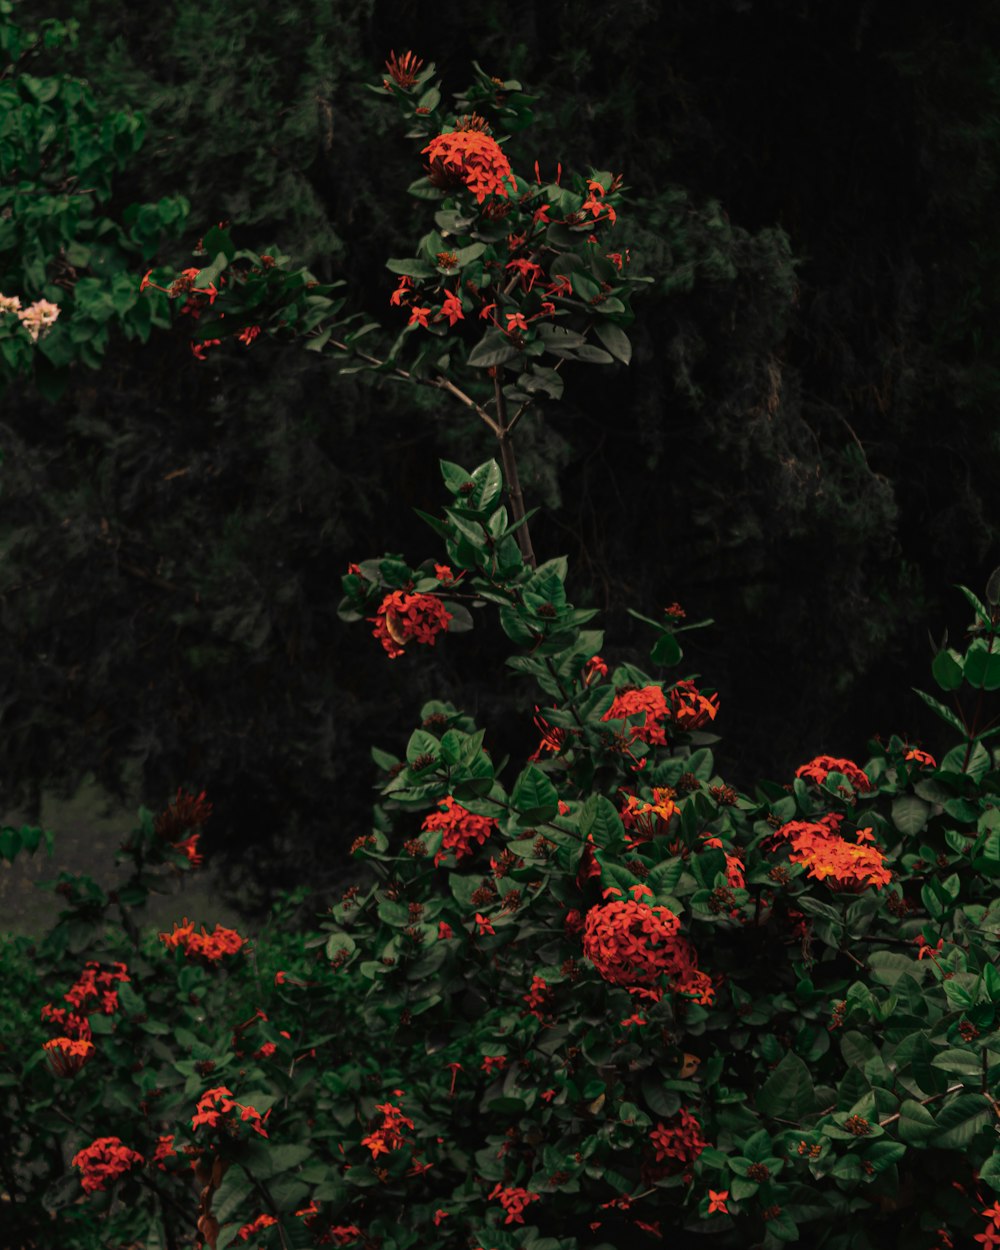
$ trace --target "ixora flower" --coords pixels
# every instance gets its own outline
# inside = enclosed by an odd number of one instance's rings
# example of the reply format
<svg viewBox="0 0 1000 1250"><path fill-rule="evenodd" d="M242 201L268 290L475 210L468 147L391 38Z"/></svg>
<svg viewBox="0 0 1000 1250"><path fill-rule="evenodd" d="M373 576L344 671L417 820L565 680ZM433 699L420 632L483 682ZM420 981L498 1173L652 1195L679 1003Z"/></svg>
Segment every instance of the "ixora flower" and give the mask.
<svg viewBox="0 0 1000 1250"><path fill-rule="evenodd" d="M211 1129L221 1127L230 1134L237 1132L241 1123L249 1123L253 1131L264 1138L269 1137L264 1125L270 1115L270 1109L262 1117L258 1110L251 1105L242 1104L233 1099L231 1090L221 1085L204 1092L199 1099L196 1110L191 1122L193 1131L203 1125ZM234 1111L237 1115L231 1116Z"/></svg>
<svg viewBox="0 0 1000 1250"><path fill-rule="evenodd" d="M808 876L828 883L832 889L859 892L870 885L878 889L892 881L892 874L885 866L885 858L879 849L871 844L873 834L870 828L856 831L854 843L840 833L841 814L831 813L817 821L791 821L775 831L774 842L787 842L791 849L789 861L806 865Z"/></svg>
<svg viewBox="0 0 1000 1250"><path fill-rule="evenodd" d="M692 1164L709 1144L702 1134L702 1126L695 1116L686 1108L681 1108L671 1125L659 1124L650 1134L650 1140L656 1152L656 1162L662 1162L667 1159L673 1159L686 1166Z"/></svg>
<svg viewBox="0 0 1000 1250"><path fill-rule="evenodd" d="M489 1200L497 1199L503 1207L506 1214L505 1225L515 1223L524 1224L523 1212L531 1203L539 1200L541 1195L519 1187L505 1187L498 1182L489 1195Z"/></svg>
<svg viewBox="0 0 1000 1250"><path fill-rule="evenodd" d="M584 926L583 952L604 980L654 999L662 997L661 979L666 977L672 990L707 1006L715 997L709 977L698 970L695 950L679 933L680 919L666 907L655 906L636 900L617 900L588 910Z"/></svg>
<svg viewBox="0 0 1000 1250"><path fill-rule="evenodd" d="M832 771L845 776L858 791L869 792L876 788L861 768L850 760L840 759L827 755L821 755L796 769L795 776L809 780L821 785Z"/></svg>
<svg viewBox="0 0 1000 1250"><path fill-rule="evenodd" d="M187 956L199 956L211 962L217 962L225 955L237 954L247 945L246 940L235 931L217 924L213 933L209 933L203 924L200 934L195 932L193 924L185 916L181 925L175 922L172 933L159 933L160 940L170 949L182 948Z"/></svg>
<svg viewBox="0 0 1000 1250"><path fill-rule="evenodd" d="M637 739L651 745L666 745L667 739L663 722L668 719L670 715L666 698L661 685L654 684L643 687L623 687L616 695L609 709L602 717L602 721L626 720L644 713L643 724L630 726L631 740Z"/></svg>
<svg viewBox="0 0 1000 1250"><path fill-rule="evenodd" d="M375 1109L382 1114L382 1124L361 1140L361 1145L369 1149L374 1160L380 1154L387 1154L411 1143L403 1134L403 1128L415 1129L413 1121L405 1115L400 1107L387 1102L386 1104L377 1104Z"/></svg>
<svg viewBox="0 0 1000 1250"><path fill-rule="evenodd" d="M384 598L374 618L367 618L376 625L372 635L378 638L390 659L404 655L406 645L412 642L430 646L435 645L437 635L446 629L453 616L438 598L432 595L393 591Z"/></svg>
<svg viewBox="0 0 1000 1250"><path fill-rule="evenodd" d="M692 681L688 680L677 683L670 691L670 714L675 724L680 728L686 730L695 730L715 719L719 709L719 703L717 694L706 695L700 692Z"/></svg>
<svg viewBox="0 0 1000 1250"><path fill-rule="evenodd" d="M58 1076L68 1078L77 1074L95 1051L94 1045L90 1040L65 1037L56 1037L42 1045L53 1072Z"/></svg>
<svg viewBox="0 0 1000 1250"><path fill-rule="evenodd" d="M628 849L633 849L639 842L652 839L657 833L665 833L671 820L678 811L677 804L673 801L676 793L669 787L653 789L651 802L632 794L624 793L624 805L620 813L622 823L632 836L627 839Z"/></svg>
<svg viewBox="0 0 1000 1250"><path fill-rule="evenodd" d="M155 818L154 829L158 835L172 842L191 830L198 830L207 822L212 812L212 804L207 800L205 790L196 796L185 792L179 788L175 800Z"/></svg>
<svg viewBox="0 0 1000 1250"><path fill-rule="evenodd" d="M391 51L389 58L385 63L387 69L393 82L402 89L408 91L414 86L424 63L422 59L417 57L412 51L407 51L398 56L395 51ZM389 81L385 79L383 84L386 89L391 89Z"/></svg>
<svg viewBox="0 0 1000 1250"><path fill-rule="evenodd" d="M481 205L491 195L507 197L516 184L506 157L495 140L480 130L455 130L436 136L421 152L429 156L428 177L433 184L445 188L454 188L464 184Z"/></svg>
<svg viewBox="0 0 1000 1250"><path fill-rule="evenodd" d="M118 1137L111 1136L97 1139L76 1154L71 1165L80 1169L82 1188L88 1193L104 1190L107 1184L116 1180L136 1165L145 1162L142 1155L124 1145Z"/></svg>
<svg viewBox="0 0 1000 1250"><path fill-rule="evenodd" d="M496 819L481 816L470 812L455 801L452 796L447 796L438 802L439 811L426 816L421 827L424 832L442 832L443 838L441 849L435 854L434 863L436 867L453 850L457 862L473 853L477 847L484 844L497 827Z"/></svg>

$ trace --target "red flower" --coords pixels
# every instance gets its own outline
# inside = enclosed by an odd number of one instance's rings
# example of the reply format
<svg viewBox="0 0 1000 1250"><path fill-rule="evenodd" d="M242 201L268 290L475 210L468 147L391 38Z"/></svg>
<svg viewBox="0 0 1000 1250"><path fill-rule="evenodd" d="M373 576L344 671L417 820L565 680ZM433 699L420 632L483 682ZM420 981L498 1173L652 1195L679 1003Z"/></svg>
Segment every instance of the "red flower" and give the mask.
<svg viewBox="0 0 1000 1250"><path fill-rule="evenodd" d="M225 955L238 954L247 943L236 931L217 924L213 933L209 933L203 924L201 934L195 933L193 924L185 916L181 925L175 923L171 933L160 932L160 940L170 949L182 948L187 956L201 957L211 962L217 962Z"/></svg>
<svg viewBox="0 0 1000 1250"><path fill-rule="evenodd" d="M505 1226L513 1223L524 1224L523 1212L531 1203L540 1199L541 1195L518 1187L504 1187L498 1182L489 1195L490 1200L498 1198L506 1213Z"/></svg>
<svg viewBox="0 0 1000 1250"><path fill-rule="evenodd" d="M175 800L161 813L157 816L154 825L155 833L172 843L189 830L198 830L207 822L212 813L212 804L207 801L205 790L196 796L185 792L179 788Z"/></svg>
<svg viewBox="0 0 1000 1250"><path fill-rule="evenodd" d="M490 921L479 913L476 913L475 922L479 928L479 935L482 936L489 934L494 935L495 931Z"/></svg>
<svg viewBox="0 0 1000 1250"><path fill-rule="evenodd" d="M433 646L439 633L445 630L453 616L435 596L424 594L412 594L401 591L392 591L384 598L374 618L367 618L376 625L372 635L379 639L390 658L397 658L404 654L405 646L412 642Z"/></svg>
<svg viewBox="0 0 1000 1250"><path fill-rule="evenodd" d="M67 1037L56 1037L42 1045L53 1071L57 1076L69 1078L79 1072L96 1049L91 1041L83 1039L74 1039Z"/></svg>
<svg viewBox="0 0 1000 1250"><path fill-rule="evenodd" d="M630 992L647 991L650 997L659 998L661 978L666 977L674 992L690 996L705 1006L713 1002L714 992L710 979L697 969L697 960L693 947L679 934L680 920L667 908L633 900L619 901L591 908L586 917L583 940L583 952L603 978L610 983L628 988Z"/></svg>
<svg viewBox="0 0 1000 1250"><path fill-rule="evenodd" d="M203 857L197 849L197 844L201 835L198 833L194 833L187 838L180 842L170 844L173 849L183 854L189 861L193 867L197 867L201 865L203 861Z"/></svg>
<svg viewBox="0 0 1000 1250"><path fill-rule="evenodd" d="M480 1071L485 1071L488 1075L492 1073L494 1068L503 1071L507 1063L507 1057L502 1055L500 1056L484 1056Z"/></svg>
<svg viewBox="0 0 1000 1250"><path fill-rule="evenodd" d="M702 1135L700 1122L685 1108L681 1108L672 1125L668 1126L661 1123L649 1135L656 1152L656 1161L660 1162L668 1158L674 1159L687 1166L693 1163L708 1144Z"/></svg>
<svg viewBox="0 0 1000 1250"><path fill-rule="evenodd" d="M407 325L418 324L423 327L427 328L429 315L433 310L429 307L422 307L414 305L411 310L411 314Z"/></svg>
<svg viewBox="0 0 1000 1250"><path fill-rule="evenodd" d="M411 1142L403 1136L402 1129L406 1127L412 1130L415 1124L397 1107L390 1103L376 1105L376 1110L382 1113L382 1124L362 1140L361 1144L371 1150L373 1159L382 1153L389 1153Z"/></svg>
<svg viewBox="0 0 1000 1250"><path fill-rule="evenodd" d="M505 268L509 270L514 269L520 279L522 291L530 292L536 280L543 276L543 271L537 263L524 258L518 258L508 262Z"/></svg>
<svg viewBox="0 0 1000 1250"><path fill-rule="evenodd" d="M715 718L719 710L718 697L715 693L707 696L699 692L693 681L683 681L676 684L670 691L670 701L671 717L678 726L685 730L696 730Z"/></svg>
<svg viewBox="0 0 1000 1250"><path fill-rule="evenodd" d="M422 59L418 58L412 51L408 51L399 56L392 50L385 65L393 81L402 89L408 91L414 86L424 63ZM389 84L386 80L383 85L388 88Z"/></svg>
<svg viewBox="0 0 1000 1250"><path fill-rule="evenodd" d="M247 346L251 345L262 332L260 325L251 325L244 328L237 336L238 340Z"/></svg>
<svg viewBox="0 0 1000 1250"><path fill-rule="evenodd" d="M277 1218L269 1214L265 1213L260 1215L253 1221L241 1227L238 1231L237 1235L241 1240L246 1241L252 1236L263 1231L266 1228L277 1224Z"/></svg>
<svg viewBox="0 0 1000 1250"><path fill-rule="evenodd" d="M434 137L422 151L429 154L428 178L436 185L448 188L464 184L474 195L479 204L483 204L489 194L506 197L515 185L508 161L496 141L481 131L461 130Z"/></svg>
<svg viewBox="0 0 1000 1250"><path fill-rule="evenodd" d="M726 1202L730 1191L713 1191L709 1188L709 1201L708 1214L718 1213L728 1214L728 1210Z"/></svg>
<svg viewBox="0 0 1000 1250"><path fill-rule="evenodd" d="M667 739L663 722L668 716L667 701L661 686L655 684L640 688L623 688L615 697L611 706L602 718L603 721L627 720L645 713L642 725L633 725L629 727L630 740L638 739L650 745L666 745Z"/></svg>
<svg viewBox="0 0 1000 1250"><path fill-rule="evenodd" d="M821 755L796 770L795 776L809 780L821 785L832 771L845 775L857 791L866 792L874 790L874 785L860 767L850 760L840 759L827 755Z"/></svg>
<svg viewBox="0 0 1000 1250"><path fill-rule="evenodd" d="M400 277L397 287L390 297L390 304L396 306L400 306L410 288L413 287L412 279L405 275Z"/></svg>
<svg viewBox="0 0 1000 1250"><path fill-rule="evenodd" d="M505 332L510 334L516 331L528 331L528 324L523 314L519 313L505 313L507 324Z"/></svg>
<svg viewBox="0 0 1000 1250"><path fill-rule="evenodd" d="M439 811L426 816L421 827L424 832L441 831L443 835L442 846L435 856L434 862L436 867L453 850L458 861L474 853L477 845L483 845L497 827L497 820L471 813L455 801L452 796L447 796L438 802Z"/></svg>
<svg viewBox="0 0 1000 1250"><path fill-rule="evenodd" d="M145 1162L142 1155L124 1145L118 1137L111 1136L97 1139L76 1154L70 1165L81 1169L81 1183L86 1194L103 1190L107 1183L115 1181L136 1165Z"/></svg>
<svg viewBox="0 0 1000 1250"><path fill-rule="evenodd" d="M580 676L585 685L590 685L598 677L603 678L607 678L609 670L607 665L600 655L595 655L589 659L582 669Z"/></svg>
<svg viewBox="0 0 1000 1250"><path fill-rule="evenodd" d="M440 1226L443 1220L450 1217L450 1212L440 1208L435 1211L433 1219L435 1226Z"/></svg>
<svg viewBox="0 0 1000 1250"><path fill-rule="evenodd" d="M921 749L909 747L904 756L904 761L916 763L919 767L936 768L937 766L934 757Z"/></svg>
<svg viewBox="0 0 1000 1250"><path fill-rule="evenodd" d="M450 326L454 326L457 321L464 318L461 302L455 293L450 291L446 291L443 304L440 310L439 316L447 317Z"/></svg>
<svg viewBox="0 0 1000 1250"><path fill-rule="evenodd" d="M440 921L438 931L438 940L448 940L455 936L452 928L446 921Z"/></svg>
<svg viewBox="0 0 1000 1250"><path fill-rule="evenodd" d="M868 828L858 832L853 843L839 833L839 826L843 818L840 814L831 813L815 822L791 821L775 830L774 841L787 841L791 846L790 860L807 866L809 876L821 881L827 880L833 888L860 891L870 885L880 889L892 880L891 872L885 867L885 858L877 847L869 844L871 832Z"/></svg>

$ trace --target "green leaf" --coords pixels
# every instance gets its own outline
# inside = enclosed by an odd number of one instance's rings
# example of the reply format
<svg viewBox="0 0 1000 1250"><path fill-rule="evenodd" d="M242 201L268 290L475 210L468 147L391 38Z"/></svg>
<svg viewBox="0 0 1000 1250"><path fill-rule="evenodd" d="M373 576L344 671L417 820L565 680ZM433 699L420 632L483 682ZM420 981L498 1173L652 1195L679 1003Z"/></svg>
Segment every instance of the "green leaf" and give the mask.
<svg viewBox="0 0 1000 1250"><path fill-rule="evenodd" d="M990 691L1000 689L1000 652L989 649L995 640L991 637L988 644L985 639L976 639L970 646L966 655L964 667L964 679L975 688Z"/></svg>
<svg viewBox="0 0 1000 1250"><path fill-rule="evenodd" d="M936 1117L936 1133L933 1144L939 1148L960 1150L967 1146L980 1129L989 1123L992 1115L992 1107L983 1094L962 1095L939 1111Z"/></svg>
<svg viewBox="0 0 1000 1250"><path fill-rule="evenodd" d="M630 340L620 327L610 322L597 322L594 327L597 336L614 358L627 365L630 363L632 352Z"/></svg>
<svg viewBox="0 0 1000 1250"><path fill-rule="evenodd" d="M930 810L930 805L914 795L905 794L897 797L892 804L892 820L898 830L905 835L912 836L925 828Z"/></svg>
<svg viewBox="0 0 1000 1250"><path fill-rule="evenodd" d="M931 696L918 689L914 688L914 693L942 719L965 736L967 731L959 717L949 709Z"/></svg>
<svg viewBox="0 0 1000 1250"><path fill-rule="evenodd" d="M541 821L549 820L558 813L558 794L555 787L546 775L534 765L529 765L520 775L514 787L510 802L518 814L518 822L522 827Z"/></svg>
<svg viewBox="0 0 1000 1250"><path fill-rule="evenodd" d="M490 329L468 355L467 362L471 367L486 368L505 363L520 356L521 351L504 332L497 329Z"/></svg>
<svg viewBox="0 0 1000 1250"><path fill-rule="evenodd" d="M932 664L932 673L935 680L942 689L949 692L955 690L961 685L963 678L963 671L960 654L952 649L940 651L936 656Z"/></svg>
<svg viewBox="0 0 1000 1250"><path fill-rule="evenodd" d="M585 344L576 349L574 354L576 359L587 363L608 364L613 363L613 358L611 354L603 349L590 344Z"/></svg>
<svg viewBox="0 0 1000 1250"><path fill-rule="evenodd" d="M666 667L671 667L679 663L682 657L682 649L672 633L664 632L653 645L650 655L653 663Z"/></svg>
<svg viewBox="0 0 1000 1250"><path fill-rule="evenodd" d="M899 1139L907 1144L920 1145L927 1143L937 1130L933 1116L924 1106L913 1100L905 1100L901 1105L899 1113L898 1130Z"/></svg>
<svg viewBox="0 0 1000 1250"><path fill-rule="evenodd" d="M761 1113L776 1118L798 1120L815 1108L815 1094L809 1068L803 1060L793 1052L788 1052L761 1087L756 1095L756 1106Z"/></svg>

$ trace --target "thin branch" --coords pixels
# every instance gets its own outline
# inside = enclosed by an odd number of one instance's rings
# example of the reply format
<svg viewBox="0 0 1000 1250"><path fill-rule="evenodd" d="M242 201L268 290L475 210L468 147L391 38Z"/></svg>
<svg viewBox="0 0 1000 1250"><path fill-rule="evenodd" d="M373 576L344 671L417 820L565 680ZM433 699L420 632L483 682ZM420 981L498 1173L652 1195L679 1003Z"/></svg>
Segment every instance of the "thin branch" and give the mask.
<svg viewBox="0 0 1000 1250"><path fill-rule="evenodd" d="M944 1092L919 1100L919 1105L924 1106L928 1105L941 1099L964 1088L962 1084L958 1083L947 1088ZM878 1122L880 1127L884 1127L898 1120L902 1112L898 1112Z"/></svg>
<svg viewBox="0 0 1000 1250"><path fill-rule="evenodd" d="M446 378L440 375L433 378L420 378L398 366L391 366L393 373L400 378L419 384L445 390L477 414L499 439L501 427L487 412L468 395ZM343 342L331 338L330 343L337 349L353 355L378 368L386 368L386 362L368 354L357 350Z"/></svg>

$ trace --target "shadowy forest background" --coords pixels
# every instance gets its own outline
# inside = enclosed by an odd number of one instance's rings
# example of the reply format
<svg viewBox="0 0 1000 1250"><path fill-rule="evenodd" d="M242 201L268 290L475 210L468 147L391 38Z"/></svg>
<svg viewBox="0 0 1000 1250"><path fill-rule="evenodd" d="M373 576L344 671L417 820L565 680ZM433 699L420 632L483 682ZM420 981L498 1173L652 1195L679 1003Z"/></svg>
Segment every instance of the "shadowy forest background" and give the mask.
<svg viewBox="0 0 1000 1250"><path fill-rule="evenodd" d="M148 131L138 156L116 177L111 212L178 193L192 202L186 232L161 258L182 265L206 227L228 218L239 246L276 244L325 280L345 277L355 305L389 322L387 256L409 254L430 213L404 191L422 169L392 110L366 91L392 48L436 61L446 92L466 86L472 60L539 97L536 124L507 145L517 165L622 171L632 199L617 232L656 280L637 307L632 367L567 369L565 402L521 429L522 472L540 558L568 553L574 602L603 608L608 660L643 659L650 635L623 607L657 614L673 600L714 627L688 636L684 672L721 693L719 768L734 783L782 779L819 751L863 759L870 736L898 731L934 750L939 732L910 689L927 682L929 629L961 635L965 612L953 582L980 589L1000 556L1000 214L1000 8L993 3L885 5L857 0L606 0L605 4L368 0L180 0L153 7L106 0L16 4L20 20L79 19L77 47L37 53L31 72L82 76L109 109L143 113ZM347 562L390 550L415 560L439 552L410 510L439 508L438 456L473 465L494 454L488 437L440 398L363 375L338 377L339 359L265 341L196 361L180 328L141 343L111 338L100 370L78 367L55 402L26 384L8 388L1 403L0 728L4 809L36 812L44 792L72 793L86 774L133 805L161 806L180 786L207 791L215 806L209 841L234 902L261 906L274 888L337 880L350 842L369 827L373 743L399 752L425 698L448 697L487 725L494 756L533 751L538 733L519 707L502 636L484 628L390 663L368 629L344 627L335 615Z"/></svg>

